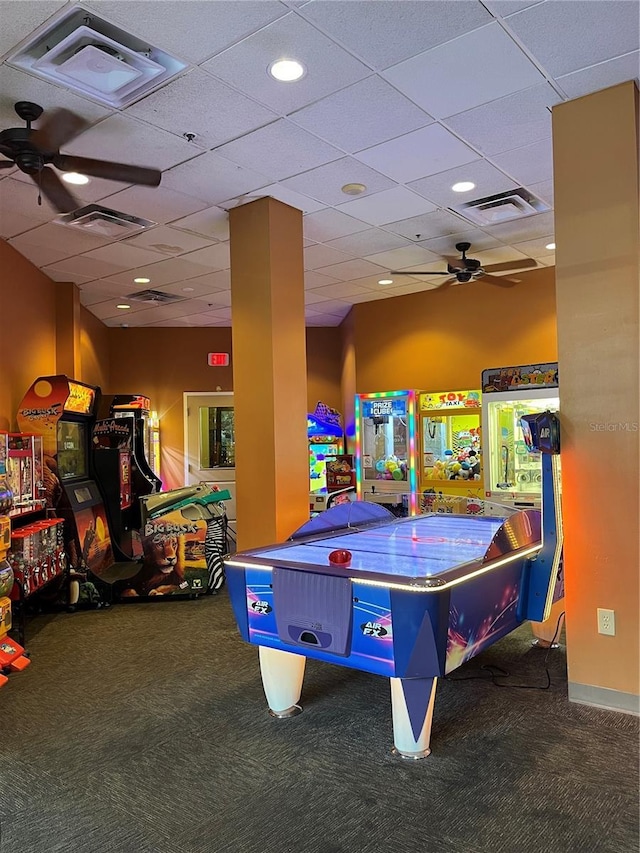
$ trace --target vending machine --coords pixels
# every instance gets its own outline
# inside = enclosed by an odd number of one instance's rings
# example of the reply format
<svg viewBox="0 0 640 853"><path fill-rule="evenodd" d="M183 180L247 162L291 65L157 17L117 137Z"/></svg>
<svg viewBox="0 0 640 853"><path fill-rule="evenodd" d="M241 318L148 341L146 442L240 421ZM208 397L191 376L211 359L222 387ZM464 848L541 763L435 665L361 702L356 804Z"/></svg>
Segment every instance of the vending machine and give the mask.
<svg viewBox="0 0 640 853"><path fill-rule="evenodd" d="M418 396L419 468L419 483L423 510L466 512L470 497L474 502L483 497L481 425L481 394L479 390L423 392Z"/></svg>
<svg viewBox="0 0 640 853"><path fill-rule="evenodd" d="M418 507L417 493L418 473L416 412L418 391L412 390L400 390L384 392L357 394L355 400L355 462L358 499L372 501L386 505L395 512L402 510L414 514Z"/></svg>
<svg viewBox="0 0 640 853"><path fill-rule="evenodd" d="M546 411L555 412L559 411L558 363L553 362L483 370L482 375L482 423L485 497L489 500L518 507L540 505L542 486L542 463L540 452L529 451L520 421L524 416L540 414Z"/></svg>

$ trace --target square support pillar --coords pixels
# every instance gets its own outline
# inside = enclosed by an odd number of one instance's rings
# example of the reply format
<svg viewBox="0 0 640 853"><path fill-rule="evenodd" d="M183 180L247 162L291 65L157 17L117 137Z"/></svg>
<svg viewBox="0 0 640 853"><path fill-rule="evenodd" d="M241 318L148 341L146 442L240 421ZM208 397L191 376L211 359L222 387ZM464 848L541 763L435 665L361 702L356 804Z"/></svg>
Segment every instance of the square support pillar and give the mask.
<svg viewBox="0 0 640 853"><path fill-rule="evenodd" d="M78 288L73 282L54 282L55 291L56 323L56 373L81 381L81 312L80 293Z"/></svg>
<svg viewBox="0 0 640 853"><path fill-rule="evenodd" d="M639 419L639 317L640 255L638 90L632 81L559 105L553 109L557 318L562 436L562 459L566 611L569 697L573 700L634 713L639 713L640 628L639 623ZM598 633L597 608L615 610L615 637Z"/></svg>
<svg viewBox="0 0 640 853"><path fill-rule="evenodd" d="M230 225L233 367L236 449L236 496L238 549L244 549L286 540L309 516L307 421L307 393L302 215L300 211L271 198L264 198L230 210Z"/></svg>

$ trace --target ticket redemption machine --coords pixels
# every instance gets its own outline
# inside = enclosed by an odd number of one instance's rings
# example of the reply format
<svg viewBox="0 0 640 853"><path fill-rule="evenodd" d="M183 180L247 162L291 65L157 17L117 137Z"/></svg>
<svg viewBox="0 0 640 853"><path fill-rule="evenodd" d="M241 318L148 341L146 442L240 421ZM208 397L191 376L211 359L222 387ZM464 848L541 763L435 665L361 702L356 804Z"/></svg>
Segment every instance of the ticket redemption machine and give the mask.
<svg viewBox="0 0 640 853"><path fill-rule="evenodd" d="M418 508L417 491L418 472L416 412L418 392L411 390L402 390L376 393L357 394L355 398L355 461L357 492L358 499L383 504L395 514L415 514Z"/></svg>
<svg viewBox="0 0 640 853"><path fill-rule="evenodd" d="M134 494L140 497L158 492L162 489L162 482L159 475L160 467L160 453L158 419L152 412L149 398L139 395L115 395L109 404L109 417L123 419L130 418L133 422L132 452L132 486Z"/></svg>
<svg viewBox="0 0 640 853"><path fill-rule="evenodd" d="M481 429L481 394L479 390L424 392L418 395L419 469L419 480L421 508L425 511L465 512L481 505L478 500L483 497Z"/></svg>
<svg viewBox="0 0 640 853"><path fill-rule="evenodd" d="M521 423L521 417L540 414L548 410L552 412L559 411L558 364L554 362L484 370L482 374L482 424L485 498L489 500L517 507L540 506L543 474L541 452L528 449Z"/></svg>
<svg viewBox="0 0 640 853"><path fill-rule="evenodd" d="M14 582L14 573L7 559L7 554L11 544L11 525L9 517L13 501L7 478L8 442L8 434L3 431L0 435L0 688L8 682L8 674L25 669L30 663L30 659L26 656L24 648L7 635L12 626L12 612L10 595Z"/></svg>
<svg viewBox="0 0 640 853"><path fill-rule="evenodd" d="M355 491L355 477L352 456L344 453L344 431L341 424L341 417L338 411L318 402L315 411L307 415L307 422L309 449L310 479L310 512L315 513L325 510L337 499L337 492L345 495Z"/></svg>

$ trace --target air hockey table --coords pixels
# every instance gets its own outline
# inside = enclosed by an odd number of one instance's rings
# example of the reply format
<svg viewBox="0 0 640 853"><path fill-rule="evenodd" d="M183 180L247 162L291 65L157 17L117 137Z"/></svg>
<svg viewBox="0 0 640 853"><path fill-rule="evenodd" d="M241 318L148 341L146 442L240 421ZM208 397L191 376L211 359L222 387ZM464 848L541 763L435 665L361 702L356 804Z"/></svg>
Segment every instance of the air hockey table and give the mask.
<svg viewBox="0 0 640 853"><path fill-rule="evenodd" d="M437 680L518 627L525 619L538 618L552 597L558 561L544 554L540 510L528 509L503 517L432 514L398 519L376 503L355 502L329 509L301 527L287 543L237 553L225 559L228 588L238 628L245 641L258 645L262 679L270 712L279 718L298 714L306 658L313 658L385 676L390 679L395 754L412 759L428 756Z"/></svg>

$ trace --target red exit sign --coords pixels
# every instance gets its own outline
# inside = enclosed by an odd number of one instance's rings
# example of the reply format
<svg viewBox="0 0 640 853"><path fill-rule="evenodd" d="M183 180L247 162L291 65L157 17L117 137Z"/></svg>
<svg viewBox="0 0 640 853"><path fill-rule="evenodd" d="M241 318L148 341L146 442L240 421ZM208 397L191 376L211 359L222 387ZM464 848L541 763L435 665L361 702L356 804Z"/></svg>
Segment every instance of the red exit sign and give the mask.
<svg viewBox="0 0 640 853"><path fill-rule="evenodd" d="M229 366L229 353L216 352L218 353L208 353L207 360L208 366L218 367L219 366Z"/></svg>

